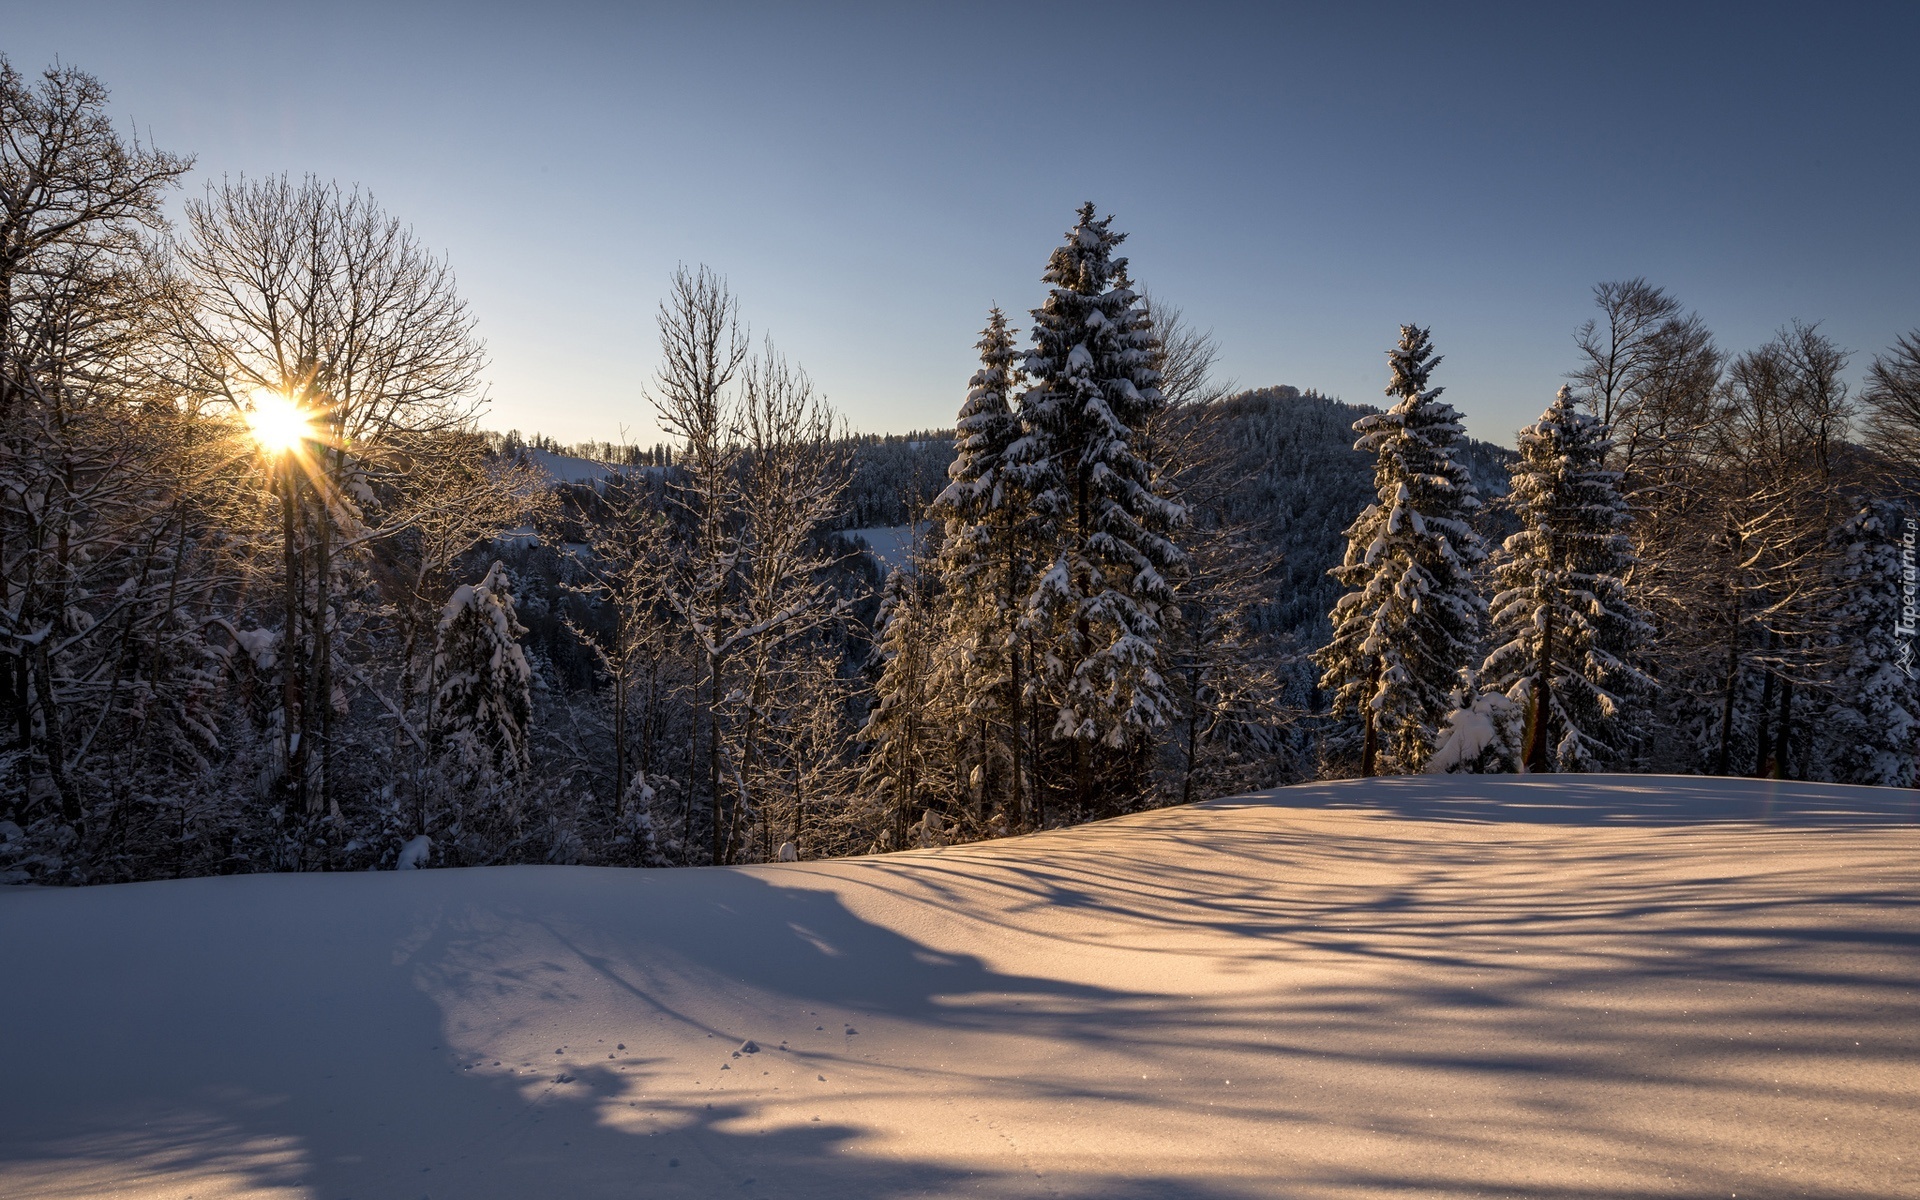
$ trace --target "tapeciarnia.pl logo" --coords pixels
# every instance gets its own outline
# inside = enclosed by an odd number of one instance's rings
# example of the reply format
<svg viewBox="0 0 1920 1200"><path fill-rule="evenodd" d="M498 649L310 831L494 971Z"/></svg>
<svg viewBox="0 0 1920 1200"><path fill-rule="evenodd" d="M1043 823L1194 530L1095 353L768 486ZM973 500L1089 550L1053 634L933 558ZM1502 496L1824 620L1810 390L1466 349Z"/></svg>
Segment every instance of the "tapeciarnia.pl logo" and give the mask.
<svg viewBox="0 0 1920 1200"><path fill-rule="evenodd" d="M1920 571L1916 564L1916 529L1912 512L1903 514L1901 545L1901 608L1895 631L1899 644L1897 664L1910 680L1917 677L1914 640L1920 629Z"/></svg>

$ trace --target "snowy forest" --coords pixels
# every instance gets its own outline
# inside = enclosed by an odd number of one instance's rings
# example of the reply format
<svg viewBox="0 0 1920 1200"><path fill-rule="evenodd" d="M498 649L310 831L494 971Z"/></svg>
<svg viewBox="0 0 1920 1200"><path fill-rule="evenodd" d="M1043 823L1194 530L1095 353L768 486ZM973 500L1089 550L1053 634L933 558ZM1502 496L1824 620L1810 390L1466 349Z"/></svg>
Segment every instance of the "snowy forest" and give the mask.
<svg viewBox="0 0 1920 1200"><path fill-rule="evenodd" d="M540 862L661 867L806 859L984 839L1309 779L1409 773L1617 771L1756 776L1910 787L1916 780L1914 525L1904 499L1920 467L1920 330L1875 353L1850 387L1851 351L1799 321L1758 347L1727 348L1677 296L1641 278L1603 284L1515 450L1471 439L1444 392L1444 313L1381 332L1381 404L1351 404L1297 385L1238 390L1215 379L1215 341L1135 277L1113 217L1084 204L1059 245L1032 247L1038 284L1008 312L981 297L977 371L955 382L953 427L896 436L852 433L805 371L754 330L722 273L701 265L677 270L633 354L654 363L634 415L661 430L659 444L564 446L538 434L484 430L485 349L449 264L363 190L315 178L224 178L187 193L192 161L121 134L99 81L69 66L30 77L0 59L0 880L76 884L226 873Z"/></svg>

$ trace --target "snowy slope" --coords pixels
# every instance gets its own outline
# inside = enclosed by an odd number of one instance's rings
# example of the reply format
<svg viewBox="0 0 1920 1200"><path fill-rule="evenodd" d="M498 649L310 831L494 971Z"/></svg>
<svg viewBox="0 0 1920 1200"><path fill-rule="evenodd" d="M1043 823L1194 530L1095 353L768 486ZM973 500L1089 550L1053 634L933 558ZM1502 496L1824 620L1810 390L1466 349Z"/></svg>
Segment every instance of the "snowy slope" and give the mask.
<svg viewBox="0 0 1920 1200"><path fill-rule="evenodd" d="M556 483L583 483L611 477L633 469L531 447L522 447L521 452L532 466L543 472Z"/></svg>
<svg viewBox="0 0 1920 1200"><path fill-rule="evenodd" d="M1003 842L821 864L673 871L534 868L208 879L63 891L0 889L0 1195L349 1198L622 1197L1237 1197L1917 1195L1920 923L1913 793L1787 784L1611 777L1558 781L1440 777L1310 785Z"/></svg>

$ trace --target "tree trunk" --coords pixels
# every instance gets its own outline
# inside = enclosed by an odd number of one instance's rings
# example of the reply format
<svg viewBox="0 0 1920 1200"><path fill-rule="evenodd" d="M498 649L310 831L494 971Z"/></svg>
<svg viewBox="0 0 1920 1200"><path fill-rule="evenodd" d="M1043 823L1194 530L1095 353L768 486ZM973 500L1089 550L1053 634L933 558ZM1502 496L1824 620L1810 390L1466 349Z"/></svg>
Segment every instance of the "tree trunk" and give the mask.
<svg viewBox="0 0 1920 1200"><path fill-rule="evenodd" d="M8 723L13 727L18 750L24 755L32 748L32 724L28 682L28 660L23 654L0 657L0 713L12 719ZM14 269L10 261L0 269L0 422L13 416L16 404L16 389L11 351L11 286ZM0 610L8 609L9 589L5 560L0 556ZM11 515L0 512L0 554L9 542Z"/></svg>
<svg viewBox="0 0 1920 1200"><path fill-rule="evenodd" d="M53 692L53 676L47 639L43 639L34 649L33 660L35 688L43 718L45 750L49 773L61 801L62 819L84 838L84 815L78 794L66 770L66 743L63 720Z"/></svg>
<svg viewBox="0 0 1920 1200"><path fill-rule="evenodd" d="M1769 667L1764 673L1762 696L1758 710L1759 722L1755 747L1755 760L1753 776L1763 778L1770 774L1769 760L1772 744L1770 729L1776 684L1776 672ZM1766 649L1771 652L1776 644L1776 636L1769 630Z"/></svg>
<svg viewBox="0 0 1920 1200"><path fill-rule="evenodd" d="M1372 778L1376 773L1378 745L1377 712L1373 703L1381 679L1382 663L1377 656L1372 660L1369 672L1369 687L1362 704L1362 713L1364 725L1361 771L1362 778Z"/></svg>
<svg viewBox="0 0 1920 1200"><path fill-rule="evenodd" d="M317 457L323 466L315 483L316 506L315 585L311 633L310 700L303 710L303 756L310 765L306 810L310 814L324 814L328 806L329 746L333 712L331 669L331 654L330 589L332 534L331 457L335 451L324 448Z"/></svg>
<svg viewBox="0 0 1920 1200"><path fill-rule="evenodd" d="M298 728L301 697L299 673L299 619L302 584L297 538L296 505L296 482L291 456L284 453L279 467L282 491L282 526L285 581L283 621L284 625L281 648L282 696L282 716L281 745L284 775L281 783L288 801L287 808L304 807L304 770Z"/></svg>
<svg viewBox="0 0 1920 1200"><path fill-rule="evenodd" d="M754 818L750 792L753 775L757 767L758 725L762 695L761 665L752 668L756 676L750 687L746 702L747 708L741 740L736 789L726 837L722 845L723 861L730 863L737 844L743 853L750 854L752 843L752 827L747 825L744 836L737 837L743 823Z"/></svg>
<svg viewBox="0 0 1920 1200"><path fill-rule="evenodd" d="M624 818L624 810L627 787L627 688L625 676L625 658L623 653L615 665L613 682L615 691L614 700L615 776L614 802L613 806L616 822ZM616 630L616 653L623 652L621 631Z"/></svg>
<svg viewBox="0 0 1920 1200"><path fill-rule="evenodd" d="M974 791L974 800L976 817L983 827L991 817L992 799L996 791L991 766L991 745L989 719L983 715L976 723L975 759L982 773L980 784ZM968 786L973 786L969 777Z"/></svg>
<svg viewBox="0 0 1920 1200"><path fill-rule="evenodd" d="M1185 760L1182 784L1182 804L1192 803L1198 734L1200 674L1200 659L1196 645L1189 664L1188 681L1188 729L1185 750Z"/></svg>
<svg viewBox="0 0 1920 1200"><path fill-rule="evenodd" d="M720 677L718 659L709 652L707 656L709 678L707 720L709 740L708 753L708 776L712 822L710 841L710 861L717 866L722 864L725 806L720 785L720 759L718 739L718 708Z"/></svg>
<svg viewBox="0 0 1920 1200"><path fill-rule="evenodd" d="M1549 754L1549 719L1551 708L1553 622L1549 611L1542 635L1536 674L1533 709L1529 743L1526 756L1527 771L1537 773L1550 773L1552 769Z"/></svg>
<svg viewBox="0 0 1920 1200"><path fill-rule="evenodd" d="M1791 776L1789 769L1789 755L1791 742L1792 710L1794 694L1794 684L1790 678L1783 677L1781 681L1781 697L1775 737L1772 778L1785 779Z"/></svg>
<svg viewBox="0 0 1920 1200"><path fill-rule="evenodd" d="M1046 791L1041 777L1040 762L1041 737L1040 730L1040 704L1029 705L1028 716L1029 775L1035 828L1044 828L1046 821ZM1034 659L1033 639L1030 634L1028 638L1028 662L1032 663Z"/></svg>
<svg viewBox="0 0 1920 1200"><path fill-rule="evenodd" d="M1723 777L1730 775L1734 709L1740 670L1739 609L1737 595L1732 605L1719 746L1714 774Z"/></svg>
<svg viewBox="0 0 1920 1200"><path fill-rule="evenodd" d="M1008 730L1011 765L1012 815L1015 832L1026 831L1030 826L1030 813L1023 785L1023 732L1022 658L1016 632L1009 639L1009 651L1011 659L1011 712Z"/></svg>
<svg viewBox="0 0 1920 1200"><path fill-rule="evenodd" d="M804 856L805 817L806 811L804 795L803 769L797 755L794 761L794 787L793 840L796 862Z"/></svg>

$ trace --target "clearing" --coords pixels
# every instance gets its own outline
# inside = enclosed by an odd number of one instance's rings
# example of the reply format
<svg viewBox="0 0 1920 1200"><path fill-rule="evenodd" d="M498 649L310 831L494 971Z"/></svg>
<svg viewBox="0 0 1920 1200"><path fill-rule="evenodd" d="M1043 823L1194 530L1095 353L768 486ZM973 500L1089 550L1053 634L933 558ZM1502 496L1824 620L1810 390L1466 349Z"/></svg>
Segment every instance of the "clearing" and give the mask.
<svg viewBox="0 0 1920 1200"><path fill-rule="evenodd" d="M0 1193L10 1197L309 1197L313 1200L655 1197L1070 1197L1079 1200L1288 1197L1920 1196L1920 797L1911 792L1741 780L1597 776L1513 778L1423 777L1304 785L1005 841L863 859L744 868L644 871L550 867L234 877L68 890L0 889Z"/></svg>

